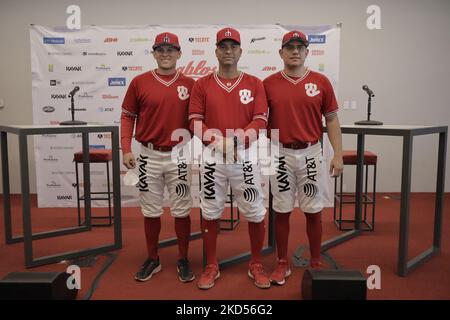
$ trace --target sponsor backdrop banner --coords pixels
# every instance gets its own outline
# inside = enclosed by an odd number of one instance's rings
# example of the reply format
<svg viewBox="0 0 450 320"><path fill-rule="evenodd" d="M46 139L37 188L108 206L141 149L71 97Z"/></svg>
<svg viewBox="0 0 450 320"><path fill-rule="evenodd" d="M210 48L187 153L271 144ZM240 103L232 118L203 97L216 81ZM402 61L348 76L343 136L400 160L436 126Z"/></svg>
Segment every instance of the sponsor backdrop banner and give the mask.
<svg viewBox="0 0 450 320"><path fill-rule="evenodd" d="M30 30L31 51L33 120L34 124L56 124L71 119L69 92L76 86L81 87L75 97L75 119L104 124L119 126L122 102L130 81L138 74L156 68L151 49L155 35L168 30L178 35L183 54L176 67L186 75L195 79L217 70L217 61L215 55L215 34L224 25L155 25L133 26L86 26L79 30L69 30L64 27L51 27L31 25ZM263 79L282 68L282 61L278 54L283 34L297 28L307 34L311 44L307 65L313 70L326 74L336 90L338 82L339 62L340 26L323 26L313 27L277 25L234 26L241 32L243 54L239 63L239 69ZM81 150L81 134L54 135L48 134L34 137L38 202L38 207L76 207L76 201L74 153ZM106 166L102 164L91 164L91 191L106 191ZM124 185L121 178L123 206L138 206L138 188ZM109 133L90 134L90 148L111 148L111 137ZM326 177L324 182L327 207L332 205L333 195L332 180ZM194 206L198 206L198 174L193 174L192 191L194 198ZM332 150L326 137L324 143L324 158L328 165ZM92 206L107 206L106 201L95 200ZM134 140L133 149L135 156L139 154L139 146ZM264 188L268 199L268 177L264 178ZM121 165L121 177L127 169ZM80 176L80 186L83 193L82 174ZM195 166L194 173L199 173Z"/></svg>

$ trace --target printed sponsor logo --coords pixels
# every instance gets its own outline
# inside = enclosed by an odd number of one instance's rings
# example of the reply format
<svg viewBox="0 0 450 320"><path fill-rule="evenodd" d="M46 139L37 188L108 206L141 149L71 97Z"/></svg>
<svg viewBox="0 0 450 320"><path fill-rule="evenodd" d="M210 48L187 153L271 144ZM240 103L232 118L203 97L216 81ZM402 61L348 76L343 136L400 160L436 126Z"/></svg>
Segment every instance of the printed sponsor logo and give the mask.
<svg viewBox="0 0 450 320"><path fill-rule="evenodd" d="M81 55L86 56L104 56L107 54L103 52L89 52L85 51L81 53L83 54Z"/></svg>
<svg viewBox="0 0 450 320"><path fill-rule="evenodd" d="M111 133L100 133L102 134L97 134L97 138L100 139L111 139L112 136Z"/></svg>
<svg viewBox="0 0 450 320"><path fill-rule="evenodd" d="M147 179L146 168L147 164L149 160L149 157L142 154L139 157L139 184L138 186L140 191L144 192L148 192L149 190Z"/></svg>
<svg viewBox="0 0 450 320"><path fill-rule="evenodd" d="M73 81L72 84L75 85L93 85L97 83L93 81L92 81Z"/></svg>
<svg viewBox="0 0 450 320"><path fill-rule="evenodd" d="M107 37L104 39L104 43L116 43L118 42L118 38L116 37Z"/></svg>
<svg viewBox="0 0 450 320"><path fill-rule="evenodd" d="M93 96L88 94L88 92L84 92L84 93L77 96L80 98L89 99L93 98Z"/></svg>
<svg viewBox="0 0 450 320"><path fill-rule="evenodd" d="M133 56L133 51L117 51L117 56Z"/></svg>
<svg viewBox="0 0 450 320"><path fill-rule="evenodd" d="M326 43L326 35L308 35L308 42L311 44L322 44Z"/></svg>
<svg viewBox="0 0 450 320"><path fill-rule="evenodd" d="M43 134L42 137L45 138L55 138L58 136L55 134Z"/></svg>
<svg viewBox="0 0 450 320"><path fill-rule="evenodd" d="M78 44L82 44L91 43L92 41L92 39L86 38L76 38L72 40L73 43Z"/></svg>
<svg viewBox="0 0 450 320"><path fill-rule="evenodd" d="M66 66L66 71L82 71L82 70L81 66Z"/></svg>
<svg viewBox="0 0 450 320"><path fill-rule="evenodd" d="M251 43L253 43L257 41L264 40L267 38L265 37L259 37L257 38L252 38L250 42Z"/></svg>
<svg viewBox="0 0 450 320"><path fill-rule="evenodd" d="M266 71L267 72L272 71L276 71L276 67L274 66L266 66L262 68L262 71Z"/></svg>
<svg viewBox="0 0 450 320"><path fill-rule="evenodd" d="M112 78L108 78L108 86L126 86L126 78L116 77Z"/></svg>
<svg viewBox="0 0 450 320"><path fill-rule="evenodd" d="M114 107L99 107L98 110L100 112L112 112L114 111Z"/></svg>
<svg viewBox="0 0 450 320"><path fill-rule="evenodd" d="M192 55L203 55L205 54L205 50L195 49L192 50Z"/></svg>
<svg viewBox="0 0 450 320"><path fill-rule="evenodd" d="M56 198L58 200L72 200L72 195L57 195Z"/></svg>
<svg viewBox="0 0 450 320"><path fill-rule="evenodd" d="M82 136L82 134L80 133L75 133L71 134L71 137L74 138L81 138Z"/></svg>
<svg viewBox="0 0 450 320"><path fill-rule="evenodd" d="M51 94L51 99L65 99L67 98L67 94Z"/></svg>
<svg viewBox="0 0 450 320"><path fill-rule="evenodd" d="M60 121L54 120L50 120L49 123L51 125L59 125L60 123Z"/></svg>
<svg viewBox="0 0 450 320"><path fill-rule="evenodd" d="M248 50L248 54L270 54L270 51L266 50L254 49L250 50Z"/></svg>
<svg viewBox="0 0 450 320"><path fill-rule="evenodd" d="M54 72L54 65L52 64L48 64L48 71L50 72Z"/></svg>
<svg viewBox="0 0 450 320"><path fill-rule="evenodd" d="M102 99L118 99L119 97L119 96L108 94L102 94Z"/></svg>
<svg viewBox="0 0 450 320"><path fill-rule="evenodd" d="M83 112L88 110L85 108L74 108L74 111L83 111ZM71 108L66 109L69 111L71 111Z"/></svg>
<svg viewBox="0 0 450 320"><path fill-rule="evenodd" d="M290 184L288 178L288 174L286 166L286 161L285 156L275 156L276 172L276 177L278 184L278 191L281 192L285 192L290 190Z"/></svg>
<svg viewBox="0 0 450 320"><path fill-rule="evenodd" d="M52 146L51 145L50 150L73 150L74 148L75 147L63 146Z"/></svg>
<svg viewBox="0 0 450 320"><path fill-rule="evenodd" d="M211 38L208 37L189 37L189 42L194 43L209 43L209 39Z"/></svg>
<svg viewBox="0 0 450 320"><path fill-rule="evenodd" d="M52 155L50 155L43 158L44 161L52 162L56 162L59 160Z"/></svg>
<svg viewBox="0 0 450 320"><path fill-rule="evenodd" d="M55 108L52 106L44 106L42 109L43 111L47 113L51 113L55 111Z"/></svg>
<svg viewBox="0 0 450 320"><path fill-rule="evenodd" d="M49 57L50 56L59 55L73 55L73 53L71 52L48 52Z"/></svg>
<svg viewBox="0 0 450 320"><path fill-rule="evenodd" d="M325 64L324 63L320 63L318 67L318 69L320 72L324 72L325 70Z"/></svg>
<svg viewBox="0 0 450 320"><path fill-rule="evenodd" d="M50 86L52 86L61 85L61 81L57 80L50 80Z"/></svg>
<svg viewBox="0 0 450 320"><path fill-rule="evenodd" d="M144 37L133 37L132 39L131 37L129 41L132 42L147 42L152 41L148 38Z"/></svg>
<svg viewBox="0 0 450 320"><path fill-rule="evenodd" d="M144 55L150 55L152 53L149 49L145 49L144 51Z"/></svg>
<svg viewBox="0 0 450 320"><path fill-rule="evenodd" d="M99 149L103 150L107 148L106 147L105 145L89 145L89 148L94 149Z"/></svg>
<svg viewBox="0 0 450 320"><path fill-rule="evenodd" d="M202 60L197 63L196 65L194 61L187 62L189 63L185 66L182 66L176 69L178 70L186 76L193 78L199 78L217 70L217 66L215 66L211 67L206 65L207 61L206 60Z"/></svg>
<svg viewBox="0 0 450 320"><path fill-rule="evenodd" d="M143 66L123 66L122 69L124 71L141 71L143 70Z"/></svg>
<svg viewBox="0 0 450 320"><path fill-rule="evenodd" d="M73 171L52 171L51 174L54 175L73 175L76 173Z"/></svg>
<svg viewBox="0 0 450 320"><path fill-rule="evenodd" d="M204 178L204 191L203 189L205 199L215 199L215 191L214 186L215 182L215 178L214 174L216 170L216 163L211 163L205 162L203 178Z"/></svg>
<svg viewBox="0 0 450 320"><path fill-rule="evenodd" d="M111 69L111 68L106 66L105 64L101 64L101 65L96 67L96 70L99 71L110 71Z"/></svg>
<svg viewBox="0 0 450 320"><path fill-rule="evenodd" d="M63 37L44 37L43 39L43 43L46 44L65 44L65 38Z"/></svg>
<svg viewBox="0 0 450 320"><path fill-rule="evenodd" d="M326 50L314 49L312 50L311 51L311 55L314 56L319 56L324 55L325 51Z"/></svg>
<svg viewBox="0 0 450 320"><path fill-rule="evenodd" d="M61 187L61 185L56 183L55 181L51 181L51 182L46 184L47 188L57 188Z"/></svg>

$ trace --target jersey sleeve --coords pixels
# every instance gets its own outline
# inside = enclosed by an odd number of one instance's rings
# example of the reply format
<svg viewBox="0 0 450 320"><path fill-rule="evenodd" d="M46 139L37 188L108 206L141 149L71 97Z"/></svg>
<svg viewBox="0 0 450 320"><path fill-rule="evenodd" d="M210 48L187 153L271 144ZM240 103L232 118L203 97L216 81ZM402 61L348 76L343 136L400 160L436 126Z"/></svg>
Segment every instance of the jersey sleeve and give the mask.
<svg viewBox="0 0 450 320"><path fill-rule="evenodd" d="M268 104L267 100L266 93L263 83L261 80L257 79L257 81L255 91L255 106L253 116L253 120L257 120L258 119L267 122Z"/></svg>
<svg viewBox="0 0 450 320"><path fill-rule="evenodd" d="M333 88L328 78L324 76L323 79L324 92L323 99L322 108L322 112L325 117L329 117L329 116L334 114L337 113L338 109L338 105Z"/></svg>
<svg viewBox="0 0 450 320"><path fill-rule="evenodd" d="M135 79L133 79L130 84L125 95L122 105L122 112L128 113L132 116L137 117L139 114L140 109Z"/></svg>

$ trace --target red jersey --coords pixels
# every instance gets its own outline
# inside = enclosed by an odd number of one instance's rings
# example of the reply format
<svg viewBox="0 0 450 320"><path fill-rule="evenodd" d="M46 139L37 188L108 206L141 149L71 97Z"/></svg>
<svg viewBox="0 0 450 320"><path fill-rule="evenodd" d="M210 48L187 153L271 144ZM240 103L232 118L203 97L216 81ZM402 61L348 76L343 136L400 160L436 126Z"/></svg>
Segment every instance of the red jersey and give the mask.
<svg viewBox="0 0 450 320"><path fill-rule="evenodd" d="M328 116L338 111L338 106L334 92L331 83L325 75L309 70L300 78L294 78L290 77L282 71L274 74L270 76L263 81L267 96L269 107L269 120L268 125L270 134L270 129L279 129L280 143L313 142L319 140L323 132L322 116Z"/></svg>
<svg viewBox="0 0 450 320"><path fill-rule="evenodd" d="M168 146L172 147L178 143L177 141L171 141L171 135L174 130L180 128L189 129L188 118L188 107L190 94L195 81L178 72L173 75L158 75L155 70L152 70L137 76L132 80L129 86L122 105L123 115L137 118L136 125L135 139L142 143L151 143L157 146ZM125 139L122 132L122 148L124 152L131 151L131 137L129 137L130 147Z"/></svg>
<svg viewBox="0 0 450 320"><path fill-rule="evenodd" d="M225 137L227 129L247 129L252 128L256 129L266 126L268 109L265 91L261 80L254 76L241 72L238 78L234 79L225 79L221 78L215 73L210 74L198 80L193 87L189 107L189 120L196 119L202 120L203 124L208 128L212 128L219 129Z"/></svg>

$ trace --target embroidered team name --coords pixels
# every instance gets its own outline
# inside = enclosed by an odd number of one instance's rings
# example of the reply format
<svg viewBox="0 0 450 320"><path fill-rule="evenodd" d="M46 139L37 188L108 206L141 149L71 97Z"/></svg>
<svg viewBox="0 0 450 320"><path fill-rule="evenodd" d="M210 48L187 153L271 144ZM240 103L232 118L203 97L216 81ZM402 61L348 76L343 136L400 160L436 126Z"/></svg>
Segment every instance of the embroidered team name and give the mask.
<svg viewBox="0 0 450 320"><path fill-rule="evenodd" d="M148 161L149 157L141 154L139 158L139 163L140 161L139 168L139 190L145 192L149 192L147 180L146 168Z"/></svg>
<svg viewBox="0 0 450 320"><path fill-rule="evenodd" d="M215 199L214 180L215 182L214 172L215 174L216 168L215 170L216 163L210 163L206 162L205 165L204 170L205 168L204 177L205 181L204 185L204 189L205 199Z"/></svg>
<svg viewBox="0 0 450 320"><path fill-rule="evenodd" d="M286 165L285 156L277 157L277 155L275 161L277 164L277 176L276 178L278 182L278 186L279 192L285 192L290 190L290 185L288 179L288 175L287 170L285 166Z"/></svg>

